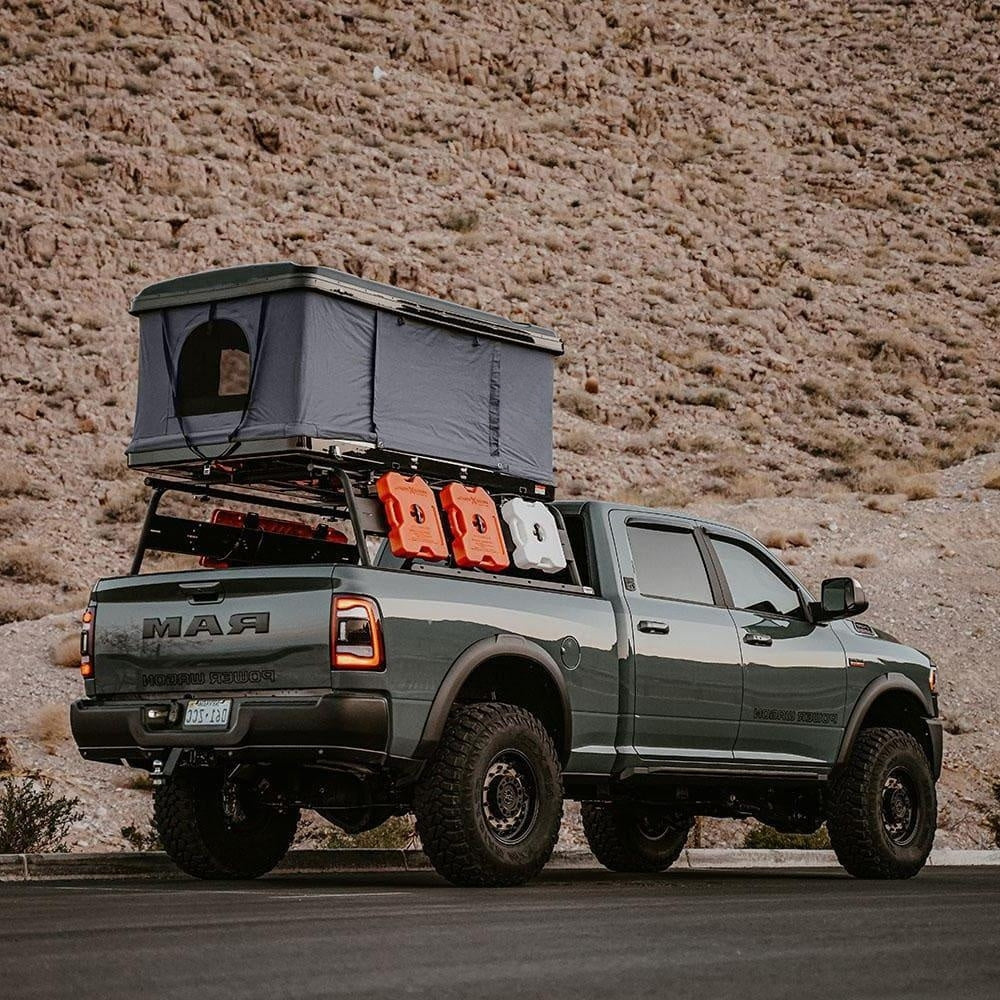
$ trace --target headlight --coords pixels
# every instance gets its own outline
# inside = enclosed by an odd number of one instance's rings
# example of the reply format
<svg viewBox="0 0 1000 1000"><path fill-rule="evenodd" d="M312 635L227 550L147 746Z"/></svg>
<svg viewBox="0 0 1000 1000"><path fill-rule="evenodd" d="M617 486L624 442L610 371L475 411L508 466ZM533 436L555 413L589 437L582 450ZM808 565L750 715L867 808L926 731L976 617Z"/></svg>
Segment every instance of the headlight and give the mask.
<svg viewBox="0 0 1000 1000"><path fill-rule="evenodd" d="M931 665L929 672L929 689L933 695L938 693L938 671L936 666Z"/></svg>

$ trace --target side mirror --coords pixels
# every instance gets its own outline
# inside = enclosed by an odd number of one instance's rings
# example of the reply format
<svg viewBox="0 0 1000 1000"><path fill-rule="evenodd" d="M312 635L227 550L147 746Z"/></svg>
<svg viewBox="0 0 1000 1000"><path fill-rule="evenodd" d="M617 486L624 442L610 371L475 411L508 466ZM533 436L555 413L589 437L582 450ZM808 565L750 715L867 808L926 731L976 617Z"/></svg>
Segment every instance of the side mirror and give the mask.
<svg viewBox="0 0 1000 1000"><path fill-rule="evenodd" d="M818 606L814 606L814 617L819 621L828 621L854 617L864 613L869 605L861 584L853 578L847 577L825 579L822 584L821 600Z"/></svg>

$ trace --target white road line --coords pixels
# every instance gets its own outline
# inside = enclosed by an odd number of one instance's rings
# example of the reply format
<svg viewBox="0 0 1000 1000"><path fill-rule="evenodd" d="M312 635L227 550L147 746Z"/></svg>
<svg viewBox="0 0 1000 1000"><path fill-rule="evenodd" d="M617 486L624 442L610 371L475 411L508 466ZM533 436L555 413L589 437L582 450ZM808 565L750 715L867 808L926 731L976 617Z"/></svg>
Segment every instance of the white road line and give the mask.
<svg viewBox="0 0 1000 1000"><path fill-rule="evenodd" d="M197 888L168 890L156 889L145 889L134 887L70 886L55 885L50 887L63 891L106 892L125 894L140 894L160 896L186 894L207 895L212 894L257 896L267 900L298 900L326 898L349 898L411 895L410 891L337 892L330 892L287 894L278 895L269 893L266 887L251 889L205 889Z"/></svg>
<svg viewBox="0 0 1000 1000"><path fill-rule="evenodd" d="M347 892L313 893L294 895L268 895L264 898L275 900L295 900L329 898L366 897L375 898L379 897L409 895L413 893L406 891L386 891L384 892Z"/></svg>

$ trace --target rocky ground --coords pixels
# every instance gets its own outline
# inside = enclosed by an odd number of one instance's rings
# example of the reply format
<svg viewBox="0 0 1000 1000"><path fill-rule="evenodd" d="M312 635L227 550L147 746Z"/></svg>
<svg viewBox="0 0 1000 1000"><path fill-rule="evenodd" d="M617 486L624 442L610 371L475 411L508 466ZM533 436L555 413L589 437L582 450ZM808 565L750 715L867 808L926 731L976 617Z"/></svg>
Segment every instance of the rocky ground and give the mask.
<svg viewBox="0 0 1000 1000"><path fill-rule="evenodd" d="M142 790L116 789L111 769L81 768L61 742L50 756L29 733L45 703L67 698L76 681L46 661L63 619L40 616L80 608L93 578L123 570L143 489L122 470L134 402L136 339L127 301L148 281L212 266L286 258L326 264L555 327L568 345L557 374L556 459L561 491L707 509L762 531L802 529L812 545L783 550L814 580L831 559L874 561L858 572L873 588L873 618L941 653L947 709L956 718L946 781L947 836L972 845L987 836L976 818L997 768L996 540L989 517L1000 427L1000 100L1000 11L994 3L805 2L438 4L153 0L12 0L0 8L0 607L3 649L0 734L10 732L26 765L62 769L73 787L102 789L101 809L146 807ZM112 844L118 813L77 840Z"/></svg>

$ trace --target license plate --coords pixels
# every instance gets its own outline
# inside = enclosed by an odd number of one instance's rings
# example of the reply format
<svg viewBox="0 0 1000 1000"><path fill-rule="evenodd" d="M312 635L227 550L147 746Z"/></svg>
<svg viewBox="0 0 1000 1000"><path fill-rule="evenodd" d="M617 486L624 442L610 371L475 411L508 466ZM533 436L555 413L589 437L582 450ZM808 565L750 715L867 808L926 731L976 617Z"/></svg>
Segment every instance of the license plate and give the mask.
<svg viewBox="0 0 1000 1000"><path fill-rule="evenodd" d="M232 699L202 699L189 701L186 706L183 724L184 729L228 727L232 703Z"/></svg>

